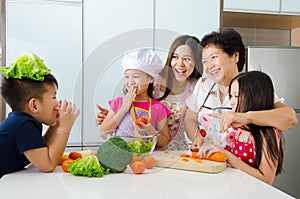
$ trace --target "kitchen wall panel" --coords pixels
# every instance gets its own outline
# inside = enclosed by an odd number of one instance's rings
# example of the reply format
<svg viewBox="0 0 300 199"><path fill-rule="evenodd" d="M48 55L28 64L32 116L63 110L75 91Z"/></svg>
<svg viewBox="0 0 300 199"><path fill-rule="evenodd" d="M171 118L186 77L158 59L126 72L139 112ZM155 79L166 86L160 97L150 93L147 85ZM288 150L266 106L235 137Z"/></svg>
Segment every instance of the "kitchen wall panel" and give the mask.
<svg viewBox="0 0 300 199"><path fill-rule="evenodd" d="M79 108L81 108L81 62L82 48L81 43L82 39L82 6L81 2L58 1L12 1L8 0L6 6L7 19L6 62L8 64L12 63L16 57L25 52L30 52L36 54L43 59L45 63L58 80L59 85L57 95L58 99L66 99L74 101ZM68 145L81 145L81 115L72 130ZM11 111L8 105L6 113Z"/></svg>
<svg viewBox="0 0 300 199"><path fill-rule="evenodd" d="M82 122L83 128L83 144L91 146L100 144L102 140L100 137L99 127L95 126L95 117L98 111L96 107L96 103L108 108L108 101L117 96L122 96L123 79L122 72L121 62L123 54L127 51L144 47L153 48L153 0L147 0L143 1L137 0L129 0L125 1L113 0L108 1L100 0L90 0L84 2L84 32L83 39L84 43L83 47L84 51L83 74L83 101L84 101L82 114L83 118Z"/></svg>

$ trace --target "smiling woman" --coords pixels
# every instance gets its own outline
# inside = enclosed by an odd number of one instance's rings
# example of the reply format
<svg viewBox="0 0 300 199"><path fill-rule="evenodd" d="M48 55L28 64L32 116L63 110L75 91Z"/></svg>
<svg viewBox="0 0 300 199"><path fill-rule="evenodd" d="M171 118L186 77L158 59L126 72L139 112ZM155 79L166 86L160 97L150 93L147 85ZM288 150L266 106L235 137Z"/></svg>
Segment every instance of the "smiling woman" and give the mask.
<svg viewBox="0 0 300 199"><path fill-rule="evenodd" d="M230 81L242 71L245 61L245 48L240 34L235 30L231 28L224 28L219 31L208 34L202 38L201 43L203 48L202 55L202 60L207 77L200 79L196 85L193 94L187 100L188 108L185 119L185 128L189 137L193 142L192 147L197 148L201 147L203 143L212 143L221 148L227 149L232 147L232 143L227 139L226 134L221 132L228 131L228 127L235 125L241 126L249 124L254 124L262 126L271 126L280 130L285 130L296 124L296 119L294 110L287 106L276 97L274 100L275 109L260 111L252 111L236 114L229 120L222 119L221 123L219 118L214 118L212 113L220 113L218 107L230 107L228 90ZM202 109L203 105L210 108ZM198 133L204 131L206 133ZM223 126L220 125L222 122Z"/></svg>

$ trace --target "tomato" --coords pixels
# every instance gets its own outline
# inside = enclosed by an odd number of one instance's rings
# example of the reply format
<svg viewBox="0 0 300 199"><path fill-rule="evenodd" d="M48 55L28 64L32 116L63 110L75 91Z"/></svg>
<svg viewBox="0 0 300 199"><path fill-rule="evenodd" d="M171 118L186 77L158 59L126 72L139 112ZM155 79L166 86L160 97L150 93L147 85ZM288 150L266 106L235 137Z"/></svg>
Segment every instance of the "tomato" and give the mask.
<svg viewBox="0 0 300 199"><path fill-rule="evenodd" d="M77 152L70 152L68 156L69 159L71 159L75 160L79 158L83 158L82 157L81 153Z"/></svg>
<svg viewBox="0 0 300 199"><path fill-rule="evenodd" d="M143 161L145 164L147 169L152 169L155 165L155 161L154 157L150 156L146 156L143 160Z"/></svg>
<svg viewBox="0 0 300 199"><path fill-rule="evenodd" d="M67 165L71 164L75 161L71 159L67 159L69 160L65 160L62 164L61 166L63 171L68 172L69 172L67 168Z"/></svg>
<svg viewBox="0 0 300 199"><path fill-rule="evenodd" d="M68 156L68 154L63 154L60 159L58 163L58 165L61 165L64 161L69 159Z"/></svg>
<svg viewBox="0 0 300 199"><path fill-rule="evenodd" d="M146 168L146 167L145 163L144 163L140 161L136 161L138 162L134 162L130 164L130 165L132 172L136 174L140 174L144 173L144 172Z"/></svg>
<svg viewBox="0 0 300 199"><path fill-rule="evenodd" d="M147 118L141 117L143 118L139 118L135 120L135 124L140 127L142 128L141 122L142 123L147 124L148 120L147 122Z"/></svg>
<svg viewBox="0 0 300 199"><path fill-rule="evenodd" d="M134 155L133 158L132 162L142 161L142 156L140 156Z"/></svg>

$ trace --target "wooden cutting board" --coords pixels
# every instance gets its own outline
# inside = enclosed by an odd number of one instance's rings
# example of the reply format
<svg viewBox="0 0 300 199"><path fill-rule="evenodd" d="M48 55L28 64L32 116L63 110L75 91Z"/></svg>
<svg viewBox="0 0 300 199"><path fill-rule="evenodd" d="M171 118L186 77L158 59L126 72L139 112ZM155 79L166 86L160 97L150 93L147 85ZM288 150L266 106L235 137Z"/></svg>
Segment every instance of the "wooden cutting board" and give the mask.
<svg viewBox="0 0 300 199"><path fill-rule="evenodd" d="M167 153L160 151L159 152L155 152L150 155L154 157L156 161L155 167L159 167L172 168L176 169L185 170L196 171L210 173L218 173L224 171L226 168L226 163L224 162L218 162L207 160L201 159L201 163L194 161L196 160L191 159L187 162L182 161L182 157L180 157L180 154L184 153L188 153L189 152L175 151L170 151Z"/></svg>

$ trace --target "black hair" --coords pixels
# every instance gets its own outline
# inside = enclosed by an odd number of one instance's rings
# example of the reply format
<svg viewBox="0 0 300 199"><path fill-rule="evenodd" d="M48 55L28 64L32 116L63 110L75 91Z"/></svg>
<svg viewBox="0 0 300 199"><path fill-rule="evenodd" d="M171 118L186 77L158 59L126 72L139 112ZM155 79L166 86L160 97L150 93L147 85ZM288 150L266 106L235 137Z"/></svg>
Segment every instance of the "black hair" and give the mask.
<svg viewBox="0 0 300 199"><path fill-rule="evenodd" d="M231 86L234 81L238 81L239 88L238 95L238 101L236 109L236 112L242 112L262 110L267 110L274 109L274 89L271 78L266 74L262 72L256 71L251 71L249 72L241 73L232 79L229 85L229 95L231 92ZM254 138L256 147L256 154L254 163L254 167L258 169L260 164L263 151L263 139L266 143L266 155L270 157L273 163L278 162L276 173L276 175L282 171L283 157L283 148L282 146L283 138L282 134L279 145L278 146L277 138L277 134L274 129L274 127L266 126L260 126L253 124L249 124L245 129L250 132L251 132Z"/></svg>
<svg viewBox="0 0 300 199"><path fill-rule="evenodd" d="M12 111L24 111L24 106L28 103L30 99L35 98L42 100L42 96L47 90L45 86L46 85L54 85L58 88L58 83L54 76L50 74L49 74L45 76L43 81L38 81L24 78L22 79L8 78L4 78L2 79L1 90L1 94L4 99L9 106L11 107Z"/></svg>
<svg viewBox="0 0 300 199"><path fill-rule="evenodd" d="M201 41L201 45L203 48L210 44L213 44L219 47L226 53L232 57L234 53L238 52L239 54L239 59L237 64L238 66L238 70L240 73L243 69L245 62L245 47L241 36L237 31L232 28L223 28L218 31L218 32L214 31L211 33L204 36Z"/></svg>
<svg viewBox="0 0 300 199"><path fill-rule="evenodd" d="M202 60L202 47L201 47L199 39L197 37L188 35L181 35L174 40L170 47L168 54L167 60L163 69L159 74L165 78L167 83L165 92L164 92L163 96L157 100L161 100L167 97L171 91L172 85L173 87L173 83L172 79L175 78L171 68L172 68L171 64L172 58L176 49L180 46L184 45L188 45L191 49L193 54L193 57L195 62L195 66L194 70L188 78L189 79L199 79L202 75L203 71Z"/></svg>

